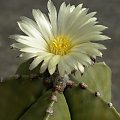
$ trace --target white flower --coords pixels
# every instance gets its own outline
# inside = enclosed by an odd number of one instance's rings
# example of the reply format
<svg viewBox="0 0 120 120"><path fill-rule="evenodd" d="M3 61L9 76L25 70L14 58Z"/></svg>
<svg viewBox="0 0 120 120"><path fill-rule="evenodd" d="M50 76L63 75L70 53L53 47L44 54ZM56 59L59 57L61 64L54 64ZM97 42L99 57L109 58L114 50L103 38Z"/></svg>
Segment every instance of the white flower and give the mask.
<svg viewBox="0 0 120 120"><path fill-rule="evenodd" d="M70 4L66 5L64 1L60 7L60 9L58 13L55 7L51 1L52 0L49 0L48 3L49 18L39 10L34 10L32 11L35 22L32 20L26 17L21 17L21 21L18 24L20 28L26 35L12 35L11 38L16 40L18 42L13 44L12 43L12 47L20 49L21 52L24 52L20 55L26 60L32 58L34 58L33 62L30 65L30 70L34 69L36 67L42 62L41 69L40 67L40 72L43 73L47 68L50 74L54 73L56 69L58 70L61 76L62 76L67 73L68 74L72 72L70 71L76 70L80 70L78 71L84 72L84 66L87 66L92 63L91 58L96 58L96 56L102 56L102 54L99 50L103 49L107 49L102 45L97 43L92 43L96 41L110 39L110 38L104 35L102 35L102 31L108 28L102 25L98 25L97 18L93 16L97 13L95 12L88 13L88 9L86 8L82 8L82 4L79 4L76 8L74 5L70 6Z"/></svg>

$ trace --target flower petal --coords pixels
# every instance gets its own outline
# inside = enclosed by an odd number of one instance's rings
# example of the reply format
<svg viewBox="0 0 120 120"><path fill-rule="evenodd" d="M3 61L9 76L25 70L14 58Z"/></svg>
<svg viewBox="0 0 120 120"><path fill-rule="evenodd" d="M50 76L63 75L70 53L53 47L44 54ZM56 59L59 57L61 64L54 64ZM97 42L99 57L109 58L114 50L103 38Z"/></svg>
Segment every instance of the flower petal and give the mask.
<svg viewBox="0 0 120 120"><path fill-rule="evenodd" d="M80 36L78 40L77 39L75 44L79 44L92 41L98 41L102 40L100 41L111 39L111 38L105 35L100 35L99 32L90 32L92 33L85 34L82 36Z"/></svg>
<svg viewBox="0 0 120 120"><path fill-rule="evenodd" d="M32 53L37 53L42 51L43 52L42 50L34 48L28 47L20 49L21 52Z"/></svg>
<svg viewBox="0 0 120 120"><path fill-rule="evenodd" d="M79 72L80 70L82 74L84 72L84 68L82 64L79 62L78 61L77 66L79 70Z"/></svg>
<svg viewBox="0 0 120 120"><path fill-rule="evenodd" d="M19 43L15 43L11 45L11 47L19 49L22 49L26 47L26 45ZM27 47L28 47L28 46L27 45Z"/></svg>
<svg viewBox="0 0 120 120"><path fill-rule="evenodd" d="M28 46L31 47L36 48L42 50L44 50L45 52L47 44L46 43L42 38L40 39L41 38L38 39L27 36L21 35L13 35L9 37L13 39L14 39L18 42L22 43L22 44L26 45L27 48Z"/></svg>
<svg viewBox="0 0 120 120"><path fill-rule="evenodd" d="M64 62L62 62L62 59L61 59L58 65L58 69L60 76L62 76L63 77L65 73L65 68L64 70L65 66Z"/></svg>
<svg viewBox="0 0 120 120"><path fill-rule="evenodd" d="M39 10L35 10L34 8L33 13L33 15L39 27L39 29L43 37L47 42L52 38L53 38L53 36L51 30L51 26L48 20L48 18L46 18L46 16Z"/></svg>
<svg viewBox="0 0 120 120"><path fill-rule="evenodd" d="M50 61L48 67L48 69L50 73L51 75L53 71L54 70L56 65L59 63L61 56L59 55L54 55Z"/></svg>
<svg viewBox="0 0 120 120"><path fill-rule="evenodd" d="M69 16L72 16L68 19L72 20L71 23L70 22L68 28L66 25L66 34L71 35L71 32L72 34L74 30L75 31L77 32L80 26L83 25L85 17L88 11L88 9L84 8L83 8L77 13L72 12L75 14ZM72 13L71 12L71 14L72 14ZM72 17L72 18L71 19L71 17ZM74 18L74 19L73 20L73 18Z"/></svg>
<svg viewBox="0 0 120 120"><path fill-rule="evenodd" d="M107 27L100 25L95 25L95 22L90 22L86 24L82 27L81 26L77 32L75 29L75 32L74 30L72 34L71 32L72 39L77 39L81 41L82 40L80 37L85 35L86 32L86 36L91 34L92 35L97 33L100 34L103 32L100 32L104 30L108 28ZM72 37L72 35L73 35L73 36ZM81 43L82 43L83 42L81 42Z"/></svg>
<svg viewBox="0 0 120 120"><path fill-rule="evenodd" d="M24 53L23 53L19 56L22 57L23 61L24 59L25 61L37 56L36 54Z"/></svg>
<svg viewBox="0 0 120 120"><path fill-rule="evenodd" d="M21 30L26 34L31 37L41 37L41 35L39 31L37 30L36 26L35 26L32 24L28 22L18 21L20 22L17 22Z"/></svg>
<svg viewBox="0 0 120 120"><path fill-rule="evenodd" d="M63 29L67 26L65 25L68 19L68 18L70 11L70 6L66 6L65 2L64 1L60 7L60 9L58 15L58 35L60 35L64 34L64 30L66 29Z"/></svg>
<svg viewBox="0 0 120 120"><path fill-rule="evenodd" d="M39 30L39 28L35 22L31 19L24 16L20 17L21 19L21 23L25 24L30 30L31 28L33 32L31 33L34 33L31 37L39 38L40 36L40 39L42 35L41 34ZM18 21L18 23L19 23L19 22Z"/></svg>
<svg viewBox="0 0 120 120"><path fill-rule="evenodd" d="M47 69L49 62L54 55L52 54L50 55L49 55L46 57L45 57L43 62L40 68L40 73L46 72L44 71Z"/></svg>
<svg viewBox="0 0 120 120"><path fill-rule="evenodd" d="M87 55L85 51L79 51L81 50L77 51L76 50L78 50L77 48L75 51L73 49L71 52L72 55L75 56L79 57L79 59L84 61L90 64L91 64L91 60L89 56Z"/></svg>
<svg viewBox="0 0 120 120"><path fill-rule="evenodd" d="M76 46L76 48L81 47L86 47L87 48L88 47L92 47L97 49L101 49L102 50L107 48L104 46L104 45L96 43L86 42L88 43L83 43Z"/></svg>
<svg viewBox="0 0 120 120"><path fill-rule="evenodd" d="M29 69L31 70L38 66L39 65L42 60L43 62L44 56L39 56L37 57L36 57L30 65Z"/></svg>
<svg viewBox="0 0 120 120"><path fill-rule="evenodd" d="M52 1L50 0L49 0L47 5L48 7L49 12L49 16L52 28L52 30L55 37L57 34L57 11Z"/></svg>

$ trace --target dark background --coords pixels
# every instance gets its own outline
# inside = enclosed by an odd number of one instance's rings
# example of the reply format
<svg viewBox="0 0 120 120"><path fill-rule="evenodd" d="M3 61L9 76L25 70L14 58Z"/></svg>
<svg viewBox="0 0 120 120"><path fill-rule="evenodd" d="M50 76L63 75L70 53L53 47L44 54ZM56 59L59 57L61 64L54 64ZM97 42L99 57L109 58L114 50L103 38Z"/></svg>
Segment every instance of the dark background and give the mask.
<svg viewBox="0 0 120 120"><path fill-rule="evenodd" d="M105 31L105 35L106 34L112 38L112 40L106 41L103 43L107 46L108 50L102 52L104 53L102 60L104 59L105 62L111 67L112 71L112 83L113 103L115 106L119 111L120 113L120 78L119 80L120 74L120 39L120 0L52 0L57 7L58 8L63 1L67 3L69 3L77 5L81 3L84 3L84 7L90 8L90 11L98 11L97 16L100 23L104 25L109 27L109 29ZM10 49L10 44L15 41L13 41L9 39L8 38L9 35L14 34L19 32L19 30L16 23L19 19L20 16L26 16L32 18L32 14L31 12L33 8L38 8L42 11L46 13L47 13L47 9L46 4L47 4L47 0L0 0L0 76L4 76L13 75L15 72L20 61L16 56L19 55L18 51Z"/></svg>

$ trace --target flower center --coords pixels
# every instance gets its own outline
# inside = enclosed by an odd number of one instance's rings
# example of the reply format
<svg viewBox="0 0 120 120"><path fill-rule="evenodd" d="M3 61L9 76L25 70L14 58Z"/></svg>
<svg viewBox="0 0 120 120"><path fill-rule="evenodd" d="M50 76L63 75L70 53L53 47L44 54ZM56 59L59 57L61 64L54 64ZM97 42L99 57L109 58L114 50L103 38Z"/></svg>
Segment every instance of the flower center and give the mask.
<svg viewBox="0 0 120 120"><path fill-rule="evenodd" d="M57 37L53 39L49 46L49 51L54 54L57 55L62 55L62 56L67 54L71 48L72 46L70 40L69 41L68 37L64 36L57 36Z"/></svg>

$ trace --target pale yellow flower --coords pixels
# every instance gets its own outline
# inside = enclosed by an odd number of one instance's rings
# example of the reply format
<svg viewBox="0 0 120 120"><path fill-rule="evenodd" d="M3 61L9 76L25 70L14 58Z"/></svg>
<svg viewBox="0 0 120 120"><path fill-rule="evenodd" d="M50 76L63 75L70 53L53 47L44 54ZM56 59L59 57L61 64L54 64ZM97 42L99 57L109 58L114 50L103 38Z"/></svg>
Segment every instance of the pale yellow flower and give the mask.
<svg viewBox="0 0 120 120"><path fill-rule="evenodd" d="M26 17L21 17L21 21L17 22L20 28L26 35L12 35L11 38L16 40L18 42L11 45L15 48L17 48L22 52L21 56L27 60L27 59L34 58L33 62L30 65L30 70L34 69L36 67L42 62L42 64L40 68L40 72L43 73L47 68L50 74L54 73L56 69L57 69L62 77L65 74L69 74L74 70L78 70L82 72L84 72L84 66L89 66L92 62L90 58L96 58L96 56L102 56L102 53L98 50L100 49L104 49L106 48L102 45L97 43L93 43L96 41L109 39L110 38L102 34L102 31L108 28L102 25L98 25L97 18L93 16L97 13L95 12L88 13L88 9L87 8L83 8L81 3L76 7L73 5L66 5L64 1L60 7L60 9L58 13L54 5L51 0L49 0L48 3L48 12L49 18L43 13L39 10L35 10L35 9L32 11L35 22L32 20Z"/></svg>

